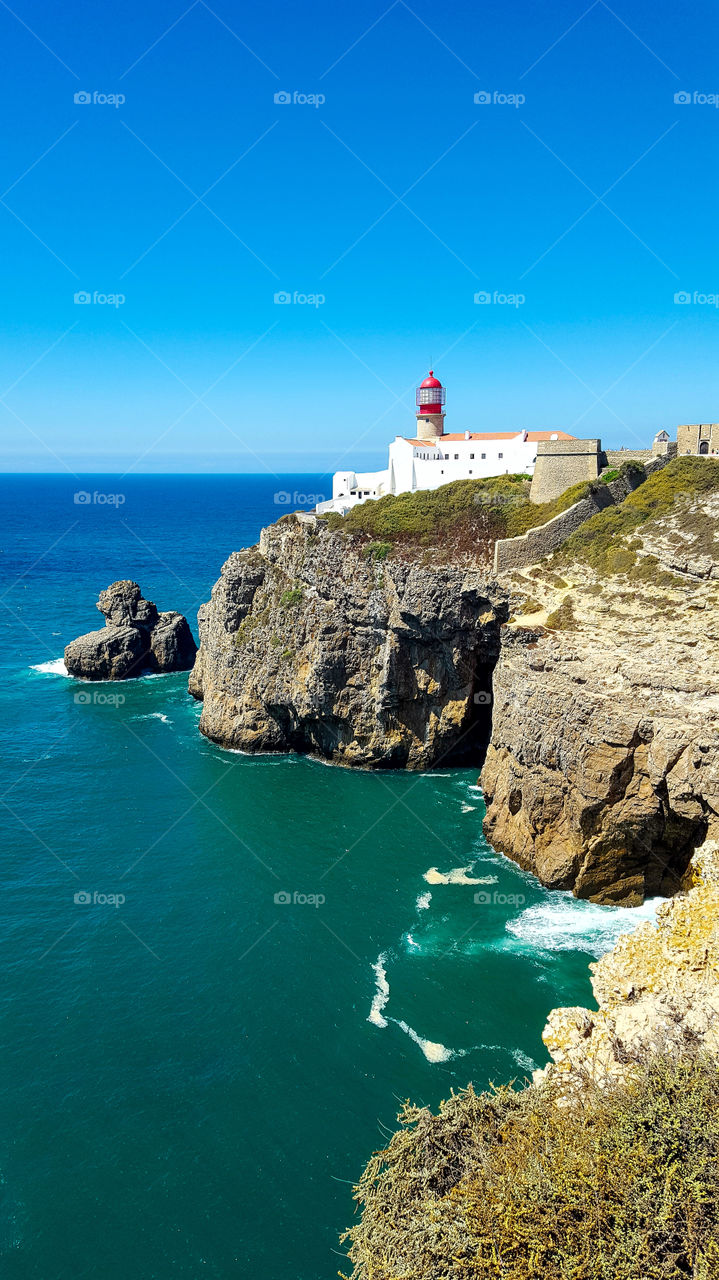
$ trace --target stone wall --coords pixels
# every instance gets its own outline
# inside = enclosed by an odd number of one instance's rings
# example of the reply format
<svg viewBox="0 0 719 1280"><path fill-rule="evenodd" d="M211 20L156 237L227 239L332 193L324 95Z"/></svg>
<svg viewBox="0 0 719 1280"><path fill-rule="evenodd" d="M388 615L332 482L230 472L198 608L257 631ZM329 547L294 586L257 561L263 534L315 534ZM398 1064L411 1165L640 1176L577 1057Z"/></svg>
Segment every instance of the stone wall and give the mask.
<svg viewBox="0 0 719 1280"><path fill-rule="evenodd" d="M538 445L536 462L530 494L530 501L539 504L551 501L576 484L598 478L601 467L601 441L597 439L580 440L579 439L541 441Z"/></svg>
<svg viewBox="0 0 719 1280"><path fill-rule="evenodd" d="M510 539L501 539L495 544L494 561L494 574L525 567L558 550L573 532L595 514L608 506L619 504L651 474L666 465L668 458L653 458L646 464L643 474L636 472L620 476L608 484L600 484L589 495L549 521L530 530L526 534Z"/></svg>
<svg viewBox="0 0 719 1280"><path fill-rule="evenodd" d="M606 464L611 470L622 466L625 462L632 461L636 461L643 465L649 461L654 456L651 449L622 449L624 450L605 451Z"/></svg>
<svg viewBox="0 0 719 1280"><path fill-rule="evenodd" d="M719 424L684 424L677 427L677 443L679 455L704 453L710 455L719 453Z"/></svg>

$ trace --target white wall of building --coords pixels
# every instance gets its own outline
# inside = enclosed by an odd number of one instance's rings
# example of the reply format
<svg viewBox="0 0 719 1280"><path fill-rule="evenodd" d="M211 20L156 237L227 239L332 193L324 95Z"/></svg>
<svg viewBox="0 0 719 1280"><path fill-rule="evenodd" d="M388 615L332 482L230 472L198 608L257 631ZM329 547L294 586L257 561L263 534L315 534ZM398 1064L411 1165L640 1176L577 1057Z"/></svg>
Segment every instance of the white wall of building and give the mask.
<svg viewBox="0 0 719 1280"><path fill-rule="evenodd" d="M388 469L360 474L350 470L335 472L333 479L333 500L318 505L317 511L345 511L361 502L389 494L435 489L456 480L470 478L486 478L499 475L521 473L532 475L536 461L537 443L527 438L527 432L520 432L508 439L473 439L469 432L458 439L439 437L434 441L412 441L398 435L390 445Z"/></svg>

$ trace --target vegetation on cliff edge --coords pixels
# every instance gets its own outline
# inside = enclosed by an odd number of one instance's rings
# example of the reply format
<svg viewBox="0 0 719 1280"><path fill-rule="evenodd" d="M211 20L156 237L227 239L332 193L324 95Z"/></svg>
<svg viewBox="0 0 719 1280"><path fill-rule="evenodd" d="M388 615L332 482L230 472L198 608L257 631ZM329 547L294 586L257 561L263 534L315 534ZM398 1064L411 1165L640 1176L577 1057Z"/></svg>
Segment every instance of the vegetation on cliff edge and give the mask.
<svg viewBox="0 0 719 1280"><path fill-rule="evenodd" d="M399 1117L403 1127L368 1164L354 1195L362 1209L361 1220L347 1233L353 1280L633 1280L713 1280L719 1273L719 1068L712 1058L691 1056L678 1060L660 1055L649 1061L629 1084L601 1089L589 1084L575 1106L560 1106L551 1084L516 1092L509 1088L478 1095L470 1087L442 1103L438 1115L406 1103Z"/></svg>
<svg viewBox="0 0 719 1280"><path fill-rule="evenodd" d="M658 585L656 557L637 557L642 527L673 512L678 504L708 495L719 490L719 462L708 458L682 456L651 476L618 506L605 509L592 517L572 534L552 559L555 564L583 561L602 574L625 573L635 578L649 578Z"/></svg>
<svg viewBox="0 0 719 1280"><path fill-rule="evenodd" d="M455 481L435 489L386 496L357 505L344 516L332 512L323 517L331 530L371 538L376 545L420 544L427 546L442 544L455 551L474 546L491 548L497 539L514 536L547 521L587 495L591 487L589 483L576 484L553 502L532 505L529 501L530 477L517 474L484 479Z"/></svg>

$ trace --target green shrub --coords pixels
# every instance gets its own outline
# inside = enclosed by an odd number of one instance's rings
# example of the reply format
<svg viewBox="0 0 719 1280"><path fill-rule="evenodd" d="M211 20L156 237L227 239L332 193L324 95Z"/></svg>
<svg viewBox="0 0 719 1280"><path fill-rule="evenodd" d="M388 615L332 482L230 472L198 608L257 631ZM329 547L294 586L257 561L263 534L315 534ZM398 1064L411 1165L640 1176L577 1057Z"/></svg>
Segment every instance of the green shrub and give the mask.
<svg viewBox="0 0 719 1280"><path fill-rule="evenodd" d="M387 542L371 542L364 547L363 554L367 559L377 561L385 561L391 550L391 543Z"/></svg>
<svg viewBox="0 0 719 1280"><path fill-rule="evenodd" d="M719 1273L719 1067L707 1057L670 1058L658 1056L647 1063L631 1083L602 1090L588 1083L575 1106L561 1106L551 1084L517 1091L507 1088L478 1096L470 1087L442 1103L438 1115L406 1103L399 1117L403 1127L369 1163L355 1191L362 1218L346 1235L353 1280L689 1280L715 1280Z"/></svg>
<svg viewBox="0 0 719 1280"><path fill-rule="evenodd" d="M287 589L281 594L279 603L282 608L289 608L297 606L303 600L303 590L299 587L295 587Z"/></svg>
<svg viewBox="0 0 719 1280"><path fill-rule="evenodd" d="M573 604L571 597L567 595L558 607L558 608L548 615L546 624L548 628L558 630L567 631L576 629L576 620L574 615Z"/></svg>

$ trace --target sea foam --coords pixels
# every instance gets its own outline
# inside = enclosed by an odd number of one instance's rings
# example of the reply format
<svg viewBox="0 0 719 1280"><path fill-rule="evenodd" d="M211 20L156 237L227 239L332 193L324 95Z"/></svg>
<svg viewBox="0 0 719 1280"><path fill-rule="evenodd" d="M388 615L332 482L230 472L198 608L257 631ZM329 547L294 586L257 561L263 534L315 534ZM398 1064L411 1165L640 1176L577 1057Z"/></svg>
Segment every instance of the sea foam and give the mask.
<svg viewBox="0 0 719 1280"><path fill-rule="evenodd" d="M654 921L662 898L649 899L639 908L605 906L577 899L568 894L557 895L555 900L530 906L516 918L507 922L506 931L525 949L553 952L580 950L598 956L609 950L620 935L631 931L645 921Z"/></svg>
<svg viewBox="0 0 719 1280"><path fill-rule="evenodd" d="M386 953L381 953L372 967L375 974L376 990L367 1020L377 1026L384 1029L387 1025L387 1021L383 1016L382 1011L389 1000L390 990L385 967L387 959Z"/></svg>
<svg viewBox="0 0 719 1280"><path fill-rule="evenodd" d="M405 1022L397 1019L390 1019L418 1045L428 1061L434 1063L444 1062L458 1056L464 1056L467 1050L453 1050L438 1042L433 1042L420 1036L416 1031Z"/></svg>
<svg viewBox="0 0 719 1280"><path fill-rule="evenodd" d="M61 658L38 664L32 665L30 669L45 674L56 674L68 677L69 673L67 669L63 658Z"/></svg>
<svg viewBox="0 0 719 1280"><path fill-rule="evenodd" d="M440 872L437 867L432 867L422 876L428 884L443 885L453 884L468 885L492 884L497 882L497 877L493 876L478 878L469 876L468 872L472 870L474 864L469 864L463 867L455 868L445 873Z"/></svg>

